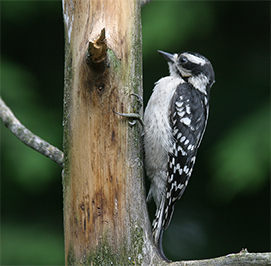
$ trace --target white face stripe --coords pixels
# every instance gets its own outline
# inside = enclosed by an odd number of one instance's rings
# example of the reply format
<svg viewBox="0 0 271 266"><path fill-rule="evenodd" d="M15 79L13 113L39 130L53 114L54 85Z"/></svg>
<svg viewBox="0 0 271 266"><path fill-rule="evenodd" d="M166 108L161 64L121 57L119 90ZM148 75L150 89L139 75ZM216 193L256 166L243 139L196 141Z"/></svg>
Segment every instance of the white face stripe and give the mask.
<svg viewBox="0 0 271 266"><path fill-rule="evenodd" d="M176 53L174 54L173 55L175 63L176 61L177 63L178 58L178 54Z"/></svg>
<svg viewBox="0 0 271 266"><path fill-rule="evenodd" d="M205 59L204 61L204 59L188 53L184 53L181 55L183 55L191 62L195 64L202 65L202 66L206 64L207 63Z"/></svg>
<svg viewBox="0 0 271 266"><path fill-rule="evenodd" d="M205 94L206 96L207 94L206 87L209 81L207 77L202 74L199 74L201 75L194 77L195 76L191 76L189 79L189 83L190 83L197 89L201 92Z"/></svg>

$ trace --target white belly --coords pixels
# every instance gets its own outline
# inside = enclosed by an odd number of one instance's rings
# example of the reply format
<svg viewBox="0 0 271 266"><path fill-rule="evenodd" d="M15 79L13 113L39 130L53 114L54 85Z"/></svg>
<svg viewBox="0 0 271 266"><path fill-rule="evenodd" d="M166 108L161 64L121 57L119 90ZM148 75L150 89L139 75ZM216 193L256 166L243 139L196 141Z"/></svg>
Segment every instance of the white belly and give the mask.
<svg viewBox="0 0 271 266"><path fill-rule="evenodd" d="M170 77L161 78L157 83L150 98L144 113L144 137L145 159L146 170L148 176L152 182L150 192L154 198L156 204L160 202L161 197L164 192L167 175L166 174L167 170L168 156L169 149L172 144L172 130L170 125L169 116L170 105L172 97L178 85L183 82L182 78L178 79Z"/></svg>

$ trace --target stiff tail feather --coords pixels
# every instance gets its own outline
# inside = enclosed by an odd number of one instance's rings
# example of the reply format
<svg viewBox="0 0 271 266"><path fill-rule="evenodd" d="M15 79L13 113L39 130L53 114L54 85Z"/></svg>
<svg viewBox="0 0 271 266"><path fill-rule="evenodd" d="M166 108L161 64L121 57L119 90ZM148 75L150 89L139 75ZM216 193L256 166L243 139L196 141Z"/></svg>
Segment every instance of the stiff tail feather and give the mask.
<svg viewBox="0 0 271 266"><path fill-rule="evenodd" d="M158 251L159 256L164 260L168 262L170 262L170 260L164 255L162 243L163 234L164 230L164 226L165 204L165 198L163 197L159 206L156 211L155 218L153 222L153 235L154 241Z"/></svg>

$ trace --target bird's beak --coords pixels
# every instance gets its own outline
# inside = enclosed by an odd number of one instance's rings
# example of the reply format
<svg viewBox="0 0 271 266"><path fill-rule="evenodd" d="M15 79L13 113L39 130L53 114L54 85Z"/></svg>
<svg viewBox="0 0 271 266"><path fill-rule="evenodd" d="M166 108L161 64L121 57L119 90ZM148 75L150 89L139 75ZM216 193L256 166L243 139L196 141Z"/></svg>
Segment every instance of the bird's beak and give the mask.
<svg viewBox="0 0 271 266"><path fill-rule="evenodd" d="M174 60L174 55L170 54L171 53L164 52L160 50L157 51L169 62L172 62L173 64Z"/></svg>

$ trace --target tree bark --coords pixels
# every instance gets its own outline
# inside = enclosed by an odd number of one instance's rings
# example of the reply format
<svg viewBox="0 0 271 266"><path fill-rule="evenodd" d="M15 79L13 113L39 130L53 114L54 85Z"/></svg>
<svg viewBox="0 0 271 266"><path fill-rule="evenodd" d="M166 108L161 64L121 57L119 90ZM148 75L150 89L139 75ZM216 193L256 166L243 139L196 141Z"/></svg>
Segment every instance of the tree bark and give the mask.
<svg viewBox="0 0 271 266"><path fill-rule="evenodd" d="M137 112L138 102L130 93L142 94L141 37L140 6L138 0L93 0L89 1L63 1L66 40L64 110L64 152L65 156L63 177L64 197L65 258L66 265L120 265L151 264L149 253L153 254L154 260L157 256L151 240L151 233L150 224L146 207L143 177L141 136L138 123L134 126L130 126L127 119L116 114L113 110L120 112ZM101 48L99 44L104 48L102 37L104 27L108 52L104 55L94 52Z"/></svg>

